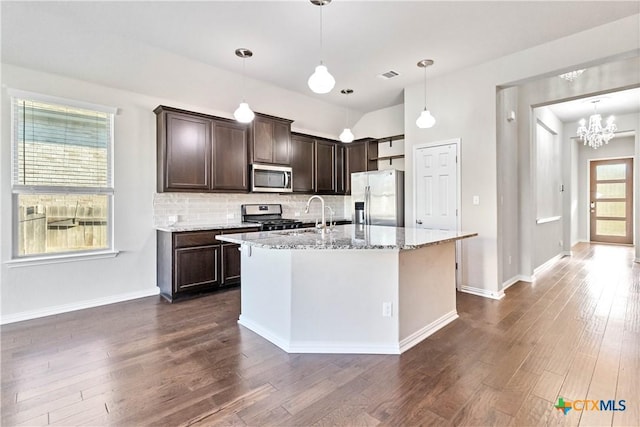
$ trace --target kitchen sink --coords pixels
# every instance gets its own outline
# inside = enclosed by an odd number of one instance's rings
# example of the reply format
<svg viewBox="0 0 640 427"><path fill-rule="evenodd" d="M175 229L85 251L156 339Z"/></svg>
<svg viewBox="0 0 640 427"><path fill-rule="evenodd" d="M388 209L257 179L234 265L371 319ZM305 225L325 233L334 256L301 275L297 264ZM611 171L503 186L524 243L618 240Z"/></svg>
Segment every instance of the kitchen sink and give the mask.
<svg viewBox="0 0 640 427"><path fill-rule="evenodd" d="M274 232L277 234L287 236L296 236L308 234L310 233L317 234L318 232L316 229L312 228L306 228L304 229L295 229L284 231Z"/></svg>

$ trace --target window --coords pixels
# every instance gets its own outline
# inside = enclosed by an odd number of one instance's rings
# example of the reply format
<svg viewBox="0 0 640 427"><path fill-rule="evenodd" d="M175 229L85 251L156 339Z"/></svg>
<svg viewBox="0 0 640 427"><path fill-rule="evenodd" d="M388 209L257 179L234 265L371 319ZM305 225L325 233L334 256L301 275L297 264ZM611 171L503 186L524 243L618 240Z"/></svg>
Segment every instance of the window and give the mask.
<svg viewBox="0 0 640 427"><path fill-rule="evenodd" d="M113 183L112 170L113 120L116 109L18 91L10 91L12 98L12 131L13 143L12 180L14 219L14 257L42 256L67 253L111 250L112 246L112 231Z"/></svg>

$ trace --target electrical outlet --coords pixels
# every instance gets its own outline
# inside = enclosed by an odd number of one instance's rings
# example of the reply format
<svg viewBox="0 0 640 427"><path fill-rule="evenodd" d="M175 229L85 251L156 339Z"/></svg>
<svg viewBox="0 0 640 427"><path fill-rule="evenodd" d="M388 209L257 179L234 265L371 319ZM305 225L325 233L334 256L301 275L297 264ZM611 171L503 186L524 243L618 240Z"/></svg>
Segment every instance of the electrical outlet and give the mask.
<svg viewBox="0 0 640 427"><path fill-rule="evenodd" d="M390 302L383 302L382 307L382 316L385 317L391 317L392 315L392 303Z"/></svg>
<svg viewBox="0 0 640 427"><path fill-rule="evenodd" d="M559 243L558 243L561 248L563 245L563 240L559 240Z"/></svg>
<svg viewBox="0 0 640 427"><path fill-rule="evenodd" d="M227 219L234 219L235 217L234 213L227 213L226 216Z"/></svg>
<svg viewBox="0 0 640 427"><path fill-rule="evenodd" d="M512 257L510 254L508 257L508 264L511 265L512 263Z"/></svg>
<svg viewBox="0 0 640 427"><path fill-rule="evenodd" d="M480 203L480 201L479 196L473 196L473 205L479 205Z"/></svg>
<svg viewBox="0 0 640 427"><path fill-rule="evenodd" d="M294 217L300 217L300 212L294 212Z"/></svg>
<svg viewBox="0 0 640 427"><path fill-rule="evenodd" d="M178 215L171 215L169 216L168 217L168 221L172 224L176 224L174 223L178 222Z"/></svg>

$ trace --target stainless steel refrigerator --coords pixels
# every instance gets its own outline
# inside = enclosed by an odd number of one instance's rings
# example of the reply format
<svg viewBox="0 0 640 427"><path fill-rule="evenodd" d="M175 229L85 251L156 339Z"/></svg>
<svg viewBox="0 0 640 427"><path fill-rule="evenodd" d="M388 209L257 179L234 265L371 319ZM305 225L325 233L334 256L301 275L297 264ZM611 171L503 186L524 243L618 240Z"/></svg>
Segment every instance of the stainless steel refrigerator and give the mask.
<svg viewBox="0 0 640 427"><path fill-rule="evenodd" d="M404 227L404 172L397 170L380 170L382 171L361 172L351 174L352 214L353 224L359 224Z"/></svg>

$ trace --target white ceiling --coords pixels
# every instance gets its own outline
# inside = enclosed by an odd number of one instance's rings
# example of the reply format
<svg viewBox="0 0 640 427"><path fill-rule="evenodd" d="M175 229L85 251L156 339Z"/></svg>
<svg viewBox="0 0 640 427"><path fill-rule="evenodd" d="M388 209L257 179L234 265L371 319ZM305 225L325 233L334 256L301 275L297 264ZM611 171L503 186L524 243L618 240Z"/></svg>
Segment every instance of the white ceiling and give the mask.
<svg viewBox="0 0 640 427"><path fill-rule="evenodd" d="M306 80L319 60L319 8L306 0L286 1L231 1L167 2L163 1L117 2L13 2L1 1L2 37L2 61L117 87L121 85L110 71L115 67L137 72L136 62L147 59L139 52L150 52L149 47L166 51L237 73L242 71L242 61L234 55L235 48L244 47L254 50L254 56L245 63L248 76L339 105L345 105L345 96L338 93L341 88L352 88L356 92L348 98L350 107L365 112L402 103L402 88L422 82L423 72L415 64L423 58L435 59L435 65L427 69L427 78L487 61L640 12L640 1L502 1L494 2L472 1L360 1L336 0L322 8L324 23L324 61L337 81L336 89L327 95L315 95L306 87ZM391 70L401 75L386 82L375 75Z"/></svg>
<svg viewBox="0 0 640 427"><path fill-rule="evenodd" d="M583 118L587 119L594 111L593 100L599 100L597 106L598 112L604 117L611 115L619 115L636 113L640 113L640 88L609 93L608 94L584 98L566 102L554 104L548 106L560 121L565 122L572 122L577 121Z"/></svg>

